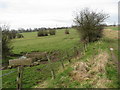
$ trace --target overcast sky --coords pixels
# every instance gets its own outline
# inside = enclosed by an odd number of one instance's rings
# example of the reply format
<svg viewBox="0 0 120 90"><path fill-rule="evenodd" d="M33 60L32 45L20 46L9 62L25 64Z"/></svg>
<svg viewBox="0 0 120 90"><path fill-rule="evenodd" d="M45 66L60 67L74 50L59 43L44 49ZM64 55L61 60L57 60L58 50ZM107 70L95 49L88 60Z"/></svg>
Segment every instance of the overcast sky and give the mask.
<svg viewBox="0 0 120 90"><path fill-rule="evenodd" d="M110 15L110 18L106 20L106 23L109 24L113 24L118 22L118 1L120 0L0 0L0 24L9 24L11 29L12 28L16 29L19 28L23 28L48 27L66 26L70 26L73 25L74 12L75 12L84 8L87 7L93 10L97 10L98 12L103 10L106 13Z"/></svg>

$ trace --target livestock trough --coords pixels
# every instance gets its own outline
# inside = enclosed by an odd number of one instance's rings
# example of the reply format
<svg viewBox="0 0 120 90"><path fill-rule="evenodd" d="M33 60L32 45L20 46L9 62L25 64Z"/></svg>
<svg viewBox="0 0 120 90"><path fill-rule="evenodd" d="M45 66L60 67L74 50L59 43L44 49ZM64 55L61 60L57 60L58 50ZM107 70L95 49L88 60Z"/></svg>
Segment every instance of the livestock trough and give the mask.
<svg viewBox="0 0 120 90"><path fill-rule="evenodd" d="M17 59L9 60L9 66L13 66L24 65L31 65L33 62L34 61L30 58L27 58L23 59Z"/></svg>

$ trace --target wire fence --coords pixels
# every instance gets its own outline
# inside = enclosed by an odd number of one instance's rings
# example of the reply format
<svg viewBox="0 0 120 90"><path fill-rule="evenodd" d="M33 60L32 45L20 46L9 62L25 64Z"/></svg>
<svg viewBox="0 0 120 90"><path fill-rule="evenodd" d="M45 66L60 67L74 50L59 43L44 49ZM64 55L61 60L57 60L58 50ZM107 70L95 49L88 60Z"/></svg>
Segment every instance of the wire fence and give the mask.
<svg viewBox="0 0 120 90"><path fill-rule="evenodd" d="M12 71L8 72L10 73L6 73L0 76L1 77L6 76L12 73L17 72L16 70Z"/></svg>
<svg viewBox="0 0 120 90"><path fill-rule="evenodd" d="M69 63L71 63L70 59L71 61L71 57L72 58L78 55L79 54L81 54L85 49L86 48L82 49L81 47L72 47L74 48L69 48L71 49L63 51L57 50L56 49L56 53L58 53L57 59L58 58L60 59L58 60L60 64L60 66L64 69L65 68L64 61L64 60L68 60ZM55 66L54 62L53 62L51 57L55 54L51 52L54 52L52 51L48 52L45 58L47 57L48 61L48 63L40 69L49 69L49 72L51 72L51 76L53 80L54 79L56 78L56 73L55 75L56 71L56 68L53 67ZM11 74L15 72L17 72L17 79L16 77L17 81L17 87L18 89L22 87L22 82L23 72L23 68L22 70L23 66L18 66L18 69L17 69L13 71L8 72L10 73L6 73L0 76L1 77L3 77Z"/></svg>

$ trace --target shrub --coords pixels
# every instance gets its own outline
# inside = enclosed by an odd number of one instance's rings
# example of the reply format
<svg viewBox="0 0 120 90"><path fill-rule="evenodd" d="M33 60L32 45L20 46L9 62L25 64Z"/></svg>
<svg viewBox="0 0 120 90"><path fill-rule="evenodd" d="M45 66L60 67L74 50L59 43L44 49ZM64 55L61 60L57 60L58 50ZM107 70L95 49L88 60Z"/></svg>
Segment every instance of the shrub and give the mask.
<svg viewBox="0 0 120 90"><path fill-rule="evenodd" d="M56 33L56 31L54 30L49 30L49 34L51 35L55 35Z"/></svg>
<svg viewBox="0 0 120 90"><path fill-rule="evenodd" d="M43 36L44 36L43 31L44 30L42 30L38 31L38 35L37 33L38 37Z"/></svg>
<svg viewBox="0 0 120 90"><path fill-rule="evenodd" d="M65 34L69 34L69 30L67 28L65 31Z"/></svg>
<svg viewBox="0 0 120 90"><path fill-rule="evenodd" d="M17 36L17 38L24 38L24 36L23 35L18 33Z"/></svg>
<svg viewBox="0 0 120 90"><path fill-rule="evenodd" d="M44 36L48 36L48 31L47 30L43 30L43 32Z"/></svg>
<svg viewBox="0 0 120 90"><path fill-rule="evenodd" d="M12 51L13 47L11 45L11 39L9 39L9 35L7 33L3 32L2 33L2 58L5 59L12 54Z"/></svg>
<svg viewBox="0 0 120 90"><path fill-rule="evenodd" d="M48 36L48 31L46 30L42 30L38 31L38 35L37 33L38 37L43 36Z"/></svg>
<svg viewBox="0 0 120 90"><path fill-rule="evenodd" d="M16 37L17 32L16 31L12 31L10 32L11 34L12 39L15 39Z"/></svg>
<svg viewBox="0 0 120 90"><path fill-rule="evenodd" d="M87 8L85 9L84 9L77 14L74 20L75 24L76 22L78 33L79 31L80 35L82 41L87 43L89 42L93 42L100 39L101 38L103 34L102 35L104 25L102 25L102 24L107 17L108 19L108 15L106 14L100 13L102 12L98 13L93 11L91 11Z"/></svg>
<svg viewBox="0 0 120 90"><path fill-rule="evenodd" d="M5 60L7 60L8 63L8 59L7 59L12 53L13 46L11 44L11 39L9 38L10 32L9 34L10 30L9 32L9 26L8 25L4 25L0 27L0 30L2 34L2 44L1 42L2 46L2 51L1 49L2 53L2 59ZM2 61L4 62L6 61Z"/></svg>

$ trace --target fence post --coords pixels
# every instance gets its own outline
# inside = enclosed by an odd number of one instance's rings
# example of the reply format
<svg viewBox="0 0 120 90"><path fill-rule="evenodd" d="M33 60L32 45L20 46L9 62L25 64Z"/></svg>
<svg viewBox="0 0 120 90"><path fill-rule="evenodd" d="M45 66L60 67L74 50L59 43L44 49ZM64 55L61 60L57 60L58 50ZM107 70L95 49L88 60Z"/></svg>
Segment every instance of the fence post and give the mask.
<svg viewBox="0 0 120 90"><path fill-rule="evenodd" d="M18 66L18 70L17 75L18 73L17 78L17 90L21 90L22 86L22 78L23 70L23 66Z"/></svg>
<svg viewBox="0 0 120 90"><path fill-rule="evenodd" d="M64 66L63 59L59 60L61 61L61 64L64 70Z"/></svg>
<svg viewBox="0 0 120 90"><path fill-rule="evenodd" d="M52 67L52 63L48 55L47 58L48 59L51 70L52 79L55 79L55 73L53 68Z"/></svg>
<svg viewBox="0 0 120 90"><path fill-rule="evenodd" d="M51 69L52 79L55 79L55 73L53 68Z"/></svg>
<svg viewBox="0 0 120 90"><path fill-rule="evenodd" d="M73 47L74 56L76 56L76 47Z"/></svg>
<svg viewBox="0 0 120 90"><path fill-rule="evenodd" d="M62 56L63 51L62 53L61 51L60 56L61 57L63 58L60 58L60 61L63 69L64 69L64 65L63 60L64 59L66 58Z"/></svg>
<svg viewBox="0 0 120 90"><path fill-rule="evenodd" d="M67 58L70 64L71 62L71 61L69 57L70 57L68 53L67 54L67 50L66 52Z"/></svg>
<svg viewBox="0 0 120 90"><path fill-rule="evenodd" d="M87 51L87 43L85 43L85 51Z"/></svg>
<svg viewBox="0 0 120 90"><path fill-rule="evenodd" d="M84 43L83 54L84 56L85 54L85 45Z"/></svg>

